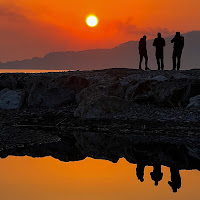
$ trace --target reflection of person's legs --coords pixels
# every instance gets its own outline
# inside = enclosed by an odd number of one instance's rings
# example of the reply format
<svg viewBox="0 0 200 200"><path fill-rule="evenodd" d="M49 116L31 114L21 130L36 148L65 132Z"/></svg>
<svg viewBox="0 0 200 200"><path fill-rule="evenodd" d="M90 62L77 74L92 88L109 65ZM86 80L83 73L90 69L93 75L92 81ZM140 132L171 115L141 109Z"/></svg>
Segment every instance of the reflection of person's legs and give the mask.
<svg viewBox="0 0 200 200"><path fill-rule="evenodd" d="M139 65L139 69L141 69L141 65L143 60L143 55L140 54L140 60Z"/></svg>
<svg viewBox="0 0 200 200"><path fill-rule="evenodd" d="M164 70L164 61L162 57L161 60L161 69Z"/></svg>
<svg viewBox="0 0 200 200"><path fill-rule="evenodd" d="M144 180L144 173L145 165L142 163L138 163L137 166L136 170L136 174L139 181L140 180L142 183Z"/></svg>
<svg viewBox="0 0 200 200"><path fill-rule="evenodd" d="M172 188L173 192L177 192L178 191L176 190L181 188L181 179L180 174L178 169L173 167L170 167L171 177L171 181L168 181L168 183Z"/></svg>
<svg viewBox="0 0 200 200"><path fill-rule="evenodd" d="M161 165L155 165L154 168L155 172L159 174L161 173Z"/></svg>

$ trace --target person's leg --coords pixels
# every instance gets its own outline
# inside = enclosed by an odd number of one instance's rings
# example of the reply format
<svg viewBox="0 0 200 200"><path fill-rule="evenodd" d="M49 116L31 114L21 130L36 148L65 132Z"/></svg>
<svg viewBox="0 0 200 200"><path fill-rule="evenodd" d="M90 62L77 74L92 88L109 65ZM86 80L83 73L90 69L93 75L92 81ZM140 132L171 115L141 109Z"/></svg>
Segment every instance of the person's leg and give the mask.
<svg viewBox="0 0 200 200"><path fill-rule="evenodd" d="M173 70L176 70L176 54L177 53L173 52L173 58L172 56L173 60Z"/></svg>
<svg viewBox="0 0 200 200"><path fill-rule="evenodd" d="M164 70L164 60L162 56L161 61L161 70Z"/></svg>
<svg viewBox="0 0 200 200"><path fill-rule="evenodd" d="M139 65L139 69L141 69L141 65L143 60L143 55L140 54L140 60Z"/></svg>
<svg viewBox="0 0 200 200"><path fill-rule="evenodd" d="M177 56L178 61L177 64L177 70L181 69L180 68L181 62L181 58L182 52L180 51Z"/></svg>
<svg viewBox="0 0 200 200"><path fill-rule="evenodd" d="M181 57L177 57L177 61L178 59L177 64L177 70L181 69L180 68L181 61Z"/></svg>
<svg viewBox="0 0 200 200"><path fill-rule="evenodd" d="M157 59L158 70L160 70L160 60L157 56L156 61Z"/></svg>
<svg viewBox="0 0 200 200"><path fill-rule="evenodd" d="M148 57L149 56L145 55L145 70L149 70L148 65Z"/></svg>

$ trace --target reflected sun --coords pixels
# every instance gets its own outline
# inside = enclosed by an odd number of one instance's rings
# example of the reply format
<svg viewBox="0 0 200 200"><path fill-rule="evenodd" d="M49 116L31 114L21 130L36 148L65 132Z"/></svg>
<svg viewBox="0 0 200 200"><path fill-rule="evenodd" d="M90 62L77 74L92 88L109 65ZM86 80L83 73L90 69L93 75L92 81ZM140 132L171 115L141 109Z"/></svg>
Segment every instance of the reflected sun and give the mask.
<svg viewBox="0 0 200 200"><path fill-rule="evenodd" d="M91 15L86 18L86 22L89 27L93 27L97 26L98 22L98 19L95 15Z"/></svg>

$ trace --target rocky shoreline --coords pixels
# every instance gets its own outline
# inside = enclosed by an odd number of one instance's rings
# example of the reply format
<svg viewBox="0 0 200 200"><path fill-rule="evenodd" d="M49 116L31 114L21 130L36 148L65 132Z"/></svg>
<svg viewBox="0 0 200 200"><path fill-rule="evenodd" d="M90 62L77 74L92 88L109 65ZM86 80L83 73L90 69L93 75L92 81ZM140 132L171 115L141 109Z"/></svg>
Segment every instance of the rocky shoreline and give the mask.
<svg viewBox="0 0 200 200"><path fill-rule="evenodd" d="M144 136L163 136L179 138L183 137L194 138L199 142L200 118L200 70L176 71L146 71L130 69L107 69L95 71L73 71L56 73L32 74L21 73L13 74L0 74L0 100L1 130L0 145L2 150L32 144L39 144L57 142L61 139L76 132L84 133L93 132L100 134L115 135L114 134Z"/></svg>

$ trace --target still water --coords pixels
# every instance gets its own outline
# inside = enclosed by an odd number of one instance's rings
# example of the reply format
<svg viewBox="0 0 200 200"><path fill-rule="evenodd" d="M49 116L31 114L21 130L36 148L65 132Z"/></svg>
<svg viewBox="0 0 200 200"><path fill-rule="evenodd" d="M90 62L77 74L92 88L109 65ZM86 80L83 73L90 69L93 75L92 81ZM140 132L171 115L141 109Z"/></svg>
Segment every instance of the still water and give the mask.
<svg viewBox="0 0 200 200"><path fill-rule="evenodd" d="M146 166L144 172L144 182L139 181L136 175L136 165L128 163L124 158L121 159L115 164L111 162L103 160L97 160L90 158L86 158L85 160L74 162L62 162L51 157L40 158L22 157L16 157L11 156L0 160L0 169L1 173L0 184L0 192L2 200L56 200L54 199L63 200L119 200L124 199L128 200L139 199L143 200L150 199L172 199L187 200L189 199L196 200L200 199L200 189L199 185L200 175L199 171L195 170L188 171L184 170L180 170L181 182L181 187L177 193L173 193L171 188L167 182L171 180L170 169L166 167L161 168L163 175L162 179L156 187L149 174L153 171L153 167Z"/></svg>

